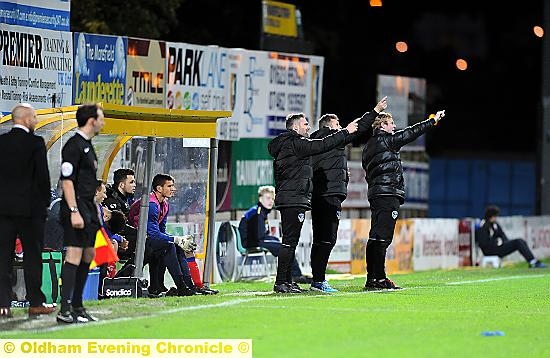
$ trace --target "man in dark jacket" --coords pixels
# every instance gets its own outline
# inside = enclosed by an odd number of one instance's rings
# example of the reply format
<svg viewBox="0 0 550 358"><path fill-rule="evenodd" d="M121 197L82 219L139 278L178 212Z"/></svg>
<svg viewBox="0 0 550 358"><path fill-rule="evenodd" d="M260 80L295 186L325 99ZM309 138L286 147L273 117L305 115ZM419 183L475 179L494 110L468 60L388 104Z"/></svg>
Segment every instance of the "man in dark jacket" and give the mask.
<svg viewBox="0 0 550 358"><path fill-rule="evenodd" d="M395 124L390 113L382 112L376 118L373 124L374 131L363 150L362 159L362 165L366 173L366 179L368 186L368 196L371 212L371 227L366 248L367 279L365 290L394 289L401 289L386 277L385 268L386 250L392 241L396 220L399 214L399 207L404 203L405 191L403 172L399 151L405 145L413 141L439 122L445 115L445 110L437 112L434 117L424 121L395 132Z"/></svg>
<svg viewBox="0 0 550 358"><path fill-rule="evenodd" d="M274 257L278 257L282 246L279 238L271 235L268 216L274 205L275 189L272 185L261 186L258 190L258 203L245 212L240 220L238 228L244 248L250 248L259 247L267 249ZM311 283L311 278L307 277L303 275L296 259L294 259L291 270L292 272L292 281L299 283Z"/></svg>
<svg viewBox="0 0 550 358"><path fill-rule="evenodd" d="M312 156L313 178L313 191L311 215L312 219L313 239L311 254L311 264L313 277L312 290L328 293L338 292L325 279L325 274L330 254L336 242L342 204L347 196L347 185L349 180L345 146L360 137L368 135L372 130L372 124L376 116L387 107L387 96L378 102L373 111L365 113L359 123L358 131L352 135L348 136L342 145L325 153ZM310 138L322 138L341 129L338 117L334 114L324 114L319 121L319 129L311 134Z"/></svg>
<svg viewBox="0 0 550 358"><path fill-rule="evenodd" d="M0 136L0 186L4 189L3 198L5 205L0 206L0 317L12 317L10 306L11 300L11 276L14 259L14 252L16 237L21 238L24 254L24 273L27 297L30 302L29 316L53 313L55 308L45 305L46 298L41 290L42 278L42 258L41 253L44 243L44 228L50 197L50 180L46 152L46 146L42 137L34 134L34 130L38 120L34 109L30 104L22 103L17 105L12 109L13 128L7 133Z"/></svg>
<svg viewBox="0 0 550 358"><path fill-rule="evenodd" d="M274 287L274 292L285 293L298 293L302 291L297 284L292 281L291 264L295 256L295 250L298 243L305 216L305 212L311 209L312 183L313 171L310 163L312 155L326 152L343 144L347 136L357 131L359 119L353 121L346 128L321 139L308 139L310 127L306 116L302 113L288 115L286 121L287 132L282 133L271 141L268 146L269 153L274 159L273 163L276 187L276 196L275 203L276 207L281 213L282 237L282 247L279 253L276 281Z"/></svg>
<svg viewBox="0 0 550 358"><path fill-rule="evenodd" d="M105 199L104 204L109 210L120 210L127 216L129 212L130 206L133 202L136 186L135 175L133 170L128 168L119 168L113 172L113 183L111 189L107 194L107 198Z"/></svg>
<svg viewBox="0 0 550 358"><path fill-rule="evenodd" d="M485 213L485 217L476 233L475 237L478 244L484 255L496 255L502 258L518 250L528 263L530 268L544 268L547 266L536 259L525 241L521 238L509 240L499 224L497 222L497 218L501 210L496 206L491 205L486 208Z"/></svg>
<svg viewBox="0 0 550 358"><path fill-rule="evenodd" d="M113 173L113 183L107 192L107 197L104 201L103 205L112 211L115 210L121 210L127 218L129 213L130 207L134 201L134 197L136 186L135 174L133 170L128 168L118 168ZM134 264L135 258L135 252L137 240L137 231L132 225L126 225L122 235L127 242L128 248L123 252L119 256L121 260L127 260L127 265Z"/></svg>

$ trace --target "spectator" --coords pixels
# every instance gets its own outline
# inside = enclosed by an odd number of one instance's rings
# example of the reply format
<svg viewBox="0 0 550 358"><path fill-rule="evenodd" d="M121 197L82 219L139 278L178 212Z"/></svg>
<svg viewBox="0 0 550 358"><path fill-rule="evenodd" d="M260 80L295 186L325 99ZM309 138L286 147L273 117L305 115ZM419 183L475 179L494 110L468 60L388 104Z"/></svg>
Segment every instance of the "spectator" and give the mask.
<svg viewBox="0 0 550 358"><path fill-rule="evenodd" d="M508 238L497 221L500 210L497 206L491 205L486 208L484 218L481 223L479 228L476 232L476 240L484 255L496 255L502 258L518 250L527 262L530 268L547 268L545 264L536 259L524 239L519 238L510 240Z"/></svg>
<svg viewBox="0 0 550 358"><path fill-rule="evenodd" d="M282 245L278 238L270 235L270 228L268 219L268 215L273 208L275 195L275 188L271 185L258 187L258 203L245 212L240 221L238 229L240 234L243 245L246 248L260 247L269 250L274 257L278 257ZM312 283L311 278L303 275L295 257L292 264L292 278L294 282L301 283Z"/></svg>
<svg viewBox="0 0 550 358"><path fill-rule="evenodd" d="M10 306L11 302L11 275L13 267L15 242L18 234L24 250L24 273L27 295L30 305L28 312L29 316L53 313L55 308L45 304L45 296L41 290L42 278L42 258L41 253L44 243L44 230L47 210L50 200L50 178L48 168L45 143L41 137L34 134L34 130L38 120L34 109L30 104L22 103L16 105L11 112L14 125L10 132L0 135L0 185L4 190L2 199L5 205L0 206L0 317L12 318Z"/></svg>

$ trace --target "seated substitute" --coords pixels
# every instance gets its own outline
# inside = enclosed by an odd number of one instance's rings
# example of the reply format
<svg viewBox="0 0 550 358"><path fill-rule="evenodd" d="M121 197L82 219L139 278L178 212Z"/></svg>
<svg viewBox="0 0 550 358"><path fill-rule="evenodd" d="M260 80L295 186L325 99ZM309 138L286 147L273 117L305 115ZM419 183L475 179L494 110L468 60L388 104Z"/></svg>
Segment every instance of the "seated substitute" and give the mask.
<svg viewBox="0 0 550 358"><path fill-rule="evenodd" d="M259 187L258 192L259 199L257 204L253 206L247 211L243 215L240 221L238 229L240 234L243 246L246 248L260 247L269 250L274 257L278 257L282 245L280 240L276 237L270 235L270 228L268 219L268 215L273 208L275 195L275 188L269 185ZM295 257L292 266L292 271L293 281L299 283L312 283L312 278L303 275Z"/></svg>
<svg viewBox="0 0 550 358"><path fill-rule="evenodd" d="M480 248L485 256L496 255L502 258L518 250L528 263L530 268L545 268L548 266L536 259L527 244L525 240L520 238L509 240L497 221L500 210L497 206L488 206L485 211L485 217L482 221L479 228L476 232L475 238Z"/></svg>

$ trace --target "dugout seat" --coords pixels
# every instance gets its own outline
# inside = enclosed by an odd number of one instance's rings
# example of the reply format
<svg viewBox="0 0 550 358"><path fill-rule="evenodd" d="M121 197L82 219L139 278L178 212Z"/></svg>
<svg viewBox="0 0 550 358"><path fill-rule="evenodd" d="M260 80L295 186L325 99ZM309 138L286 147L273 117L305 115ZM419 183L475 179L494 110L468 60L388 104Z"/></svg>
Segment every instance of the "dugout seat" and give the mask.
<svg viewBox="0 0 550 358"><path fill-rule="evenodd" d="M253 278L264 277L269 275L269 267L267 257L268 250L260 247L246 248L243 246L241 238L239 231L237 227L231 224L231 228L235 236L235 240L238 252L242 255L242 261L236 274L235 280L243 279L243 274L246 263L258 257L262 270L259 274L252 277L246 276L248 278Z"/></svg>

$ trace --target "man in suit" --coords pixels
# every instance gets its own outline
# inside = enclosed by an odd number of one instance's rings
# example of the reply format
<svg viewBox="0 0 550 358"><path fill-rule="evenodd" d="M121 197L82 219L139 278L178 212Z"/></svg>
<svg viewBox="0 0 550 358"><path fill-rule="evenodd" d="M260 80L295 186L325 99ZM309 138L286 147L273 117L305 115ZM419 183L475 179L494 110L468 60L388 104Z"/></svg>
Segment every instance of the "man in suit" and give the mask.
<svg viewBox="0 0 550 358"><path fill-rule="evenodd" d="M30 104L22 103L15 106L12 111L12 117L14 125L11 131L0 136L0 187L4 188L3 199L5 205L0 206L0 317L12 317L10 309L11 275L13 267L13 257L15 241L17 236L21 239L24 253L24 274L28 299L30 303L29 316L53 313L55 308L45 304L45 297L41 290L42 278L42 260L41 253L44 242L44 228L47 210L50 200L50 178L48 169L45 144L43 139L33 133L37 122L36 112Z"/></svg>

